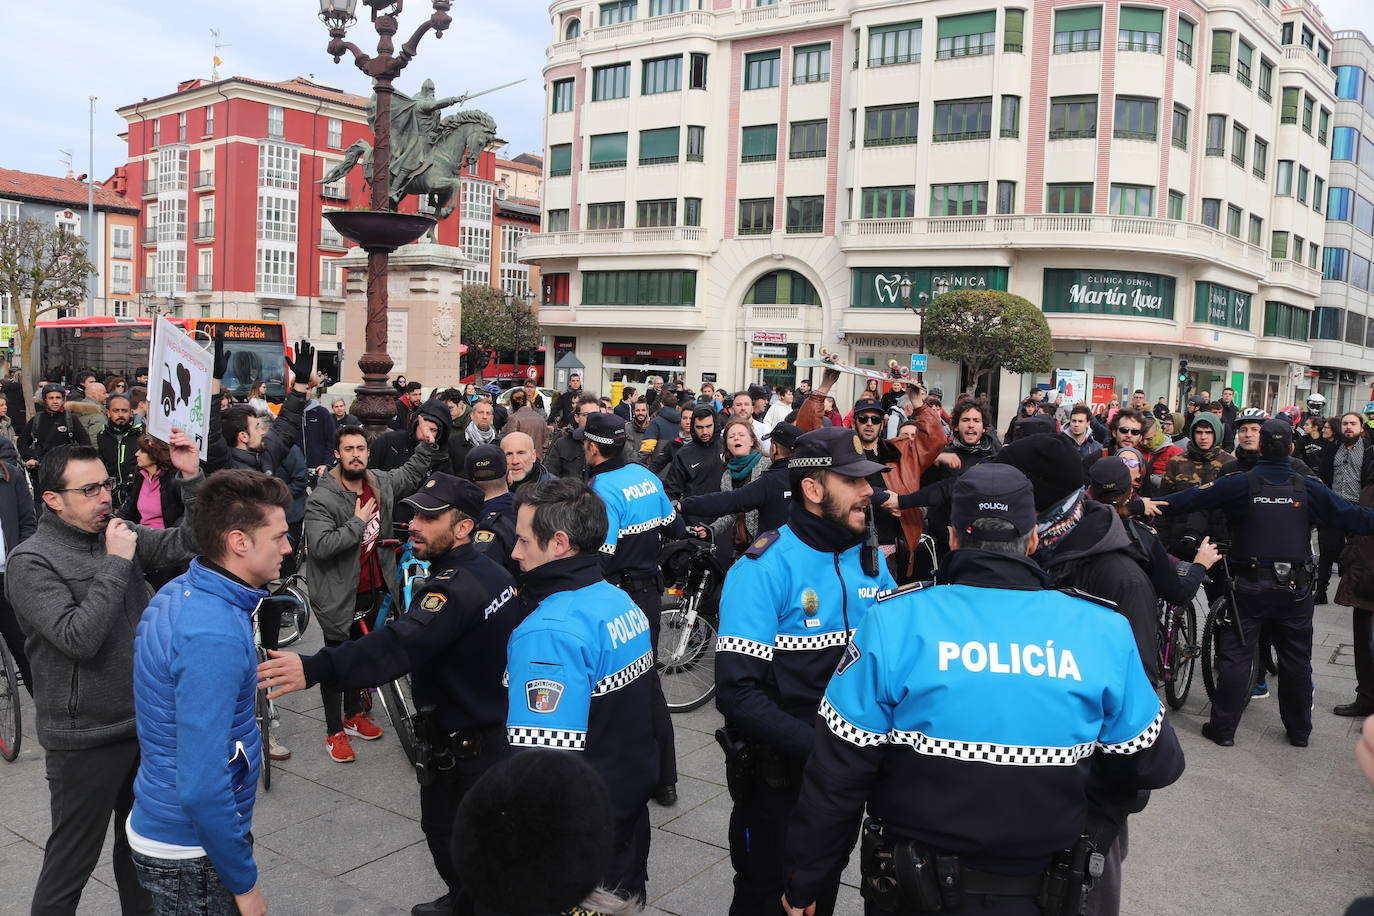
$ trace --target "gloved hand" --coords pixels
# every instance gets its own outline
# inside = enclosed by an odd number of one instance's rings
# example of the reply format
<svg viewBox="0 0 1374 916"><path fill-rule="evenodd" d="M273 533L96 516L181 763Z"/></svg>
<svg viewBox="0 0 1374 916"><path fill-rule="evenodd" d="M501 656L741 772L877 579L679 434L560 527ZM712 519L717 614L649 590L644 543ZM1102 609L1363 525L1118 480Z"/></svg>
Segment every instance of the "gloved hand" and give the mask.
<svg viewBox="0 0 1374 916"><path fill-rule="evenodd" d="M224 342L222 337L216 336L215 343L212 378L217 381L222 380L227 370L233 351L224 348Z"/></svg>
<svg viewBox="0 0 1374 916"><path fill-rule="evenodd" d="M293 376L294 384L303 385L309 384L315 361L315 348L307 341L302 340L297 343L294 350L295 356L289 363Z"/></svg>

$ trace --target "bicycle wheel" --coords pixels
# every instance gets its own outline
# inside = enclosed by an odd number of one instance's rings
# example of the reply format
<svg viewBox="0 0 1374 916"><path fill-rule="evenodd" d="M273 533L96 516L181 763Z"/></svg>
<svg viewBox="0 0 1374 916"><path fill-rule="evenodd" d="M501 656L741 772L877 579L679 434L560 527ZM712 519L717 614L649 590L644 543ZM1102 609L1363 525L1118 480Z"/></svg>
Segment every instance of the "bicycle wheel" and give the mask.
<svg viewBox="0 0 1374 916"><path fill-rule="evenodd" d="M379 693L406 757L413 768L417 764L416 745L416 735L413 716L413 710L402 684L402 678L383 685Z"/></svg>
<svg viewBox="0 0 1374 916"><path fill-rule="evenodd" d="M288 580L273 594L286 595L297 599L300 603L297 609L291 612L283 612L278 639L278 647L283 649L297 642L308 627L309 619L309 612L305 594L298 580L294 578Z"/></svg>
<svg viewBox="0 0 1374 916"><path fill-rule="evenodd" d="M260 732L261 744L261 780L265 791L270 791L272 763L270 752L271 709L266 690L261 688L256 692L255 707L255 719Z"/></svg>
<svg viewBox="0 0 1374 916"><path fill-rule="evenodd" d="M0 671L0 757L7 761L14 761L19 753L22 740L22 714L17 669L16 664L3 640L0 641Z"/></svg>
<svg viewBox="0 0 1374 916"><path fill-rule="evenodd" d="M1197 642L1196 613L1193 603L1182 606L1171 606L1168 629L1169 669L1165 674L1165 693L1168 704L1175 710L1182 708L1190 691L1199 650Z"/></svg>
<svg viewBox="0 0 1374 916"><path fill-rule="evenodd" d="M1204 688L1209 702L1214 701L1216 685L1215 675L1217 662L1216 655L1216 638L1217 618L1229 600L1224 596L1218 598L1211 604L1204 625L1200 650Z"/></svg>
<svg viewBox="0 0 1374 916"><path fill-rule="evenodd" d="M687 622L689 614L684 608L662 611L657 650L658 672L669 710L674 713L687 712L699 708L714 696L716 689L714 673L717 634L715 626L707 615L698 614L689 629Z"/></svg>

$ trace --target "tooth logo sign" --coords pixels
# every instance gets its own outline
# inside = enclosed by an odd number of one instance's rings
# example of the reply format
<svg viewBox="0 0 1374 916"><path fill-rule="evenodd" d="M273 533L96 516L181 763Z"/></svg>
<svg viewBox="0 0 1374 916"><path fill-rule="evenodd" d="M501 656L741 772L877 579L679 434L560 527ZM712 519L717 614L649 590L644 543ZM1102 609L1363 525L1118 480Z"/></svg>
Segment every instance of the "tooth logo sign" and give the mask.
<svg viewBox="0 0 1374 916"><path fill-rule="evenodd" d="M885 301L896 303L900 292L900 286L904 278L901 274L890 277L878 273L874 278L874 282L877 299L880 303Z"/></svg>

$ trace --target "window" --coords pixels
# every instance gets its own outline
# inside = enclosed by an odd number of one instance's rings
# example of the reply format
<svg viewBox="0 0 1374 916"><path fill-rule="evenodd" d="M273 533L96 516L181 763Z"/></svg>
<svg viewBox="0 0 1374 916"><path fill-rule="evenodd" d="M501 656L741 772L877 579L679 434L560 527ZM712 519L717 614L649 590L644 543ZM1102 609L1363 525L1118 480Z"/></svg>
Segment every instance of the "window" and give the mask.
<svg viewBox="0 0 1374 916"><path fill-rule="evenodd" d="M772 88L779 86L780 50L745 54L745 90L754 90Z"/></svg>
<svg viewBox="0 0 1374 916"><path fill-rule="evenodd" d="M1361 67L1347 65L1334 68L1336 76L1336 97L1339 99L1359 101L1363 100L1362 94L1366 75Z"/></svg>
<svg viewBox="0 0 1374 916"><path fill-rule="evenodd" d="M792 83L799 84L828 81L830 77L830 44L826 43L795 48L793 54Z"/></svg>
<svg viewBox="0 0 1374 916"><path fill-rule="evenodd" d="M819 196L787 197L786 233L818 233L824 230L824 196Z"/></svg>
<svg viewBox="0 0 1374 916"><path fill-rule="evenodd" d="M885 66L918 62L920 58L922 35L922 25L920 20L873 27L869 28L868 66L873 67Z"/></svg>
<svg viewBox="0 0 1374 916"><path fill-rule="evenodd" d="M988 186L986 182L974 183L936 184L931 185L931 196L930 213L932 217L985 215L987 211L987 194Z"/></svg>
<svg viewBox="0 0 1374 916"><path fill-rule="evenodd" d="M1346 249L1328 247L1324 249L1323 278L1329 280L1345 281L1347 276L1347 265L1349 253Z"/></svg>
<svg viewBox="0 0 1374 916"><path fill-rule="evenodd" d="M1321 213L1325 194L1325 180L1320 177L1314 177L1313 193L1312 200L1312 206L1315 212Z"/></svg>
<svg viewBox="0 0 1374 916"><path fill-rule="evenodd" d="M261 143L259 147L259 186L294 190L298 188L299 178L299 152L297 148L275 143Z"/></svg>
<svg viewBox="0 0 1374 916"><path fill-rule="evenodd" d="M1226 123L1226 115L1209 115L1207 122L1207 131L1205 152L1207 156L1223 156L1225 152L1224 148Z"/></svg>
<svg viewBox="0 0 1374 916"><path fill-rule="evenodd" d="M1311 318L1310 339L1318 339L1337 340L1341 339L1341 327L1344 310L1332 307L1317 307L1312 312Z"/></svg>
<svg viewBox="0 0 1374 916"><path fill-rule="evenodd" d="M1163 10L1158 9L1149 9L1134 7L1121 7L1118 35L1118 50L1159 54L1162 50Z"/></svg>
<svg viewBox="0 0 1374 916"><path fill-rule="evenodd" d="M1073 214L1089 214L1093 212L1093 183L1059 183L1061 184L1047 184L1046 213Z"/></svg>
<svg viewBox="0 0 1374 916"><path fill-rule="evenodd" d="M1210 73L1228 73L1230 69L1232 32L1223 30L1214 30L1212 34L1212 45Z"/></svg>
<svg viewBox="0 0 1374 916"><path fill-rule="evenodd" d="M112 256L118 258L129 258L132 254L132 227L126 226L112 226L110 232ZM18 219L18 205L4 201L0 201L0 222ZM7 213L7 207L13 207L12 216Z"/></svg>
<svg viewBox="0 0 1374 916"><path fill-rule="evenodd" d="M1242 39L1237 42L1236 78L1238 82L1247 87L1252 86L1252 68L1254 48Z"/></svg>
<svg viewBox="0 0 1374 916"><path fill-rule="evenodd" d="M669 227L676 225L677 202L675 198L667 199L643 200L637 202L636 226L640 228Z"/></svg>
<svg viewBox="0 0 1374 916"><path fill-rule="evenodd" d="M1262 240L1264 223L1263 219L1257 215L1251 214L1249 220L1249 227L1248 242L1253 245L1258 246L1262 244Z"/></svg>
<svg viewBox="0 0 1374 916"><path fill-rule="evenodd" d="M937 59L942 59L989 54L993 53L995 46L996 12L989 11L964 15L940 17L937 26Z"/></svg>
<svg viewBox="0 0 1374 916"><path fill-rule="evenodd" d="M1261 58L1259 69L1259 76L1257 94L1264 102L1272 102L1272 88L1274 65L1266 59Z"/></svg>
<svg viewBox="0 0 1374 916"><path fill-rule="evenodd" d="M776 160L777 151L777 124L748 126L742 129L741 156L741 162L755 162Z"/></svg>
<svg viewBox="0 0 1374 916"><path fill-rule="evenodd" d="M161 145L160 134L160 119L153 118L153 127L152 146L155 148Z"/></svg>
<svg viewBox="0 0 1374 916"><path fill-rule="evenodd" d="M1281 111L1281 124L1297 124L1301 91L1296 87L1286 87L1282 90Z"/></svg>
<svg viewBox="0 0 1374 916"><path fill-rule="evenodd" d="M683 215L682 224L685 226L701 226L701 212L702 198L685 197L683 200Z"/></svg>
<svg viewBox="0 0 1374 916"><path fill-rule="evenodd" d="M1049 140L1096 137L1097 129L1097 109L1098 101L1095 96L1070 96L1051 99Z"/></svg>
<svg viewBox="0 0 1374 916"><path fill-rule="evenodd" d="M320 262L320 296L327 297L342 298L344 292L343 287L344 271L340 268L339 261L332 257L321 257ZM203 263L201 267L201 274L207 273L205 268L210 265Z"/></svg>
<svg viewBox="0 0 1374 916"><path fill-rule="evenodd" d="M1364 341L1365 323L1365 317L1348 310L1346 316L1346 325L1344 338L1346 343L1362 345Z"/></svg>
<svg viewBox="0 0 1374 916"><path fill-rule="evenodd" d="M327 142L330 147L335 149L339 149L343 147L342 136L342 123L341 119L333 118L327 119Z"/></svg>
<svg viewBox="0 0 1374 916"><path fill-rule="evenodd" d="M1018 53L1023 51L1024 37L1024 19L1025 11L1020 9L1006 9L1004 13L1004 27L1003 50L1007 52L1013 52Z"/></svg>
<svg viewBox="0 0 1374 916"><path fill-rule="evenodd" d="M570 209L551 209L546 211L545 220L545 232L563 232L569 230L570 213Z"/></svg>
<svg viewBox="0 0 1374 916"><path fill-rule="evenodd" d="M1285 45L1289 45L1293 44L1293 23L1289 22L1284 22L1281 27L1281 44Z"/></svg>
<svg viewBox="0 0 1374 916"><path fill-rule="evenodd" d="M587 204L587 230L607 230L624 228L624 202L607 202L609 203Z"/></svg>
<svg viewBox="0 0 1374 916"><path fill-rule="evenodd" d="M1304 166L1298 166L1298 172L1296 196L1299 203L1307 203L1307 198L1310 171Z"/></svg>
<svg viewBox="0 0 1374 916"><path fill-rule="evenodd" d="M679 127L666 128L641 131L639 135L639 165L646 165L677 162L679 157Z"/></svg>
<svg viewBox="0 0 1374 916"><path fill-rule="evenodd" d="M1233 205L1228 204L1227 209L1227 223L1226 232L1233 237L1239 238L1241 233L1241 229L1243 213L1241 209Z"/></svg>
<svg viewBox="0 0 1374 916"><path fill-rule="evenodd" d="M256 289L259 294L295 295L295 267L296 255L293 250L267 247L259 247L257 251L256 266Z"/></svg>
<svg viewBox="0 0 1374 916"><path fill-rule="evenodd" d="M615 2L602 3L600 6L599 25L603 26L630 21L636 19L637 5L637 0L615 0Z"/></svg>
<svg viewBox="0 0 1374 916"><path fill-rule="evenodd" d="M936 102L934 133L933 139L937 142L982 139L988 139L991 134L992 110L992 98L986 98Z"/></svg>
<svg viewBox="0 0 1374 916"><path fill-rule="evenodd" d="M590 138L589 169L594 170L616 168L624 168L627 160L627 132L609 134L594 135Z"/></svg>
<svg viewBox="0 0 1374 916"><path fill-rule="evenodd" d="M338 334L338 312L334 311L321 311L319 331L321 335L333 336Z"/></svg>
<svg viewBox="0 0 1374 916"><path fill-rule="evenodd" d="M110 264L110 293L125 294L132 292L132 264Z"/></svg>
<svg viewBox="0 0 1374 916"><path fill-rule="evenodd" d="M262 307L260 311L261 316L261 320L268 321L281 321L280 308L276 307Z"/></svg>
<svg viewBox="0 0 1374 916"><path fill-rule="evenodd" d="M738 235L769 234L773 228L774 199L770 198L742 199L739 203L739 224Z"/></svg>
<svg viewBox="0 0 1374 916"><path fill-rule="evenodd" d="M1221 200L1209 198L1202 198L1202 215L1201 220L1204 225L1214 229L1219 228Z"/></svg>
<svg viewBox="0 0 1374 916"><path fill-rule="evenodd" d="M1053 53L1058 54L1100 50L1102 7L1058 9L1054 15L1054 38Z"/></svg>
<svg viewBox="0 0 1374 916"><path fill-rule="evenodd" d="M1357 153L1357 144L1360 136L1357 130L1351 127L1337 126L1333 131L1331 149L1331 156L1332 160L1355 161Z"/></svg>
<svg viewBox="0 0 1374 916"><path fill-rule="evenodd" d="M1183 220L1185 207L1185 195L1175 190L1168 191L1167 210L1167 218L1174 220Z"/></svg>
<svg viewBox="0 0 1374 916"><path fill-rule="evenodd" d="M268 108L268 118L267 135L269 139L279 140L284 139L284 109L280 106L270 106Z"/></svg>
<svg viewBox="0 0 1374 916"><path fill-rule="evenodd" d="M690 56L689 89L707 89L707 76L708 54L693 51Z"/></svg>
<svg viewBox="0 0 1374 916"><path fill-rule="evenodd" d="M1156 141L1158 124L1158 100L1153 98L1118 96L1115 101L1115 109L1114 138Z"/></svg>
<svg viewBox="0 0 1374 916"><path fill-rule="evenodd" d="M1319 112L1318 129L1317 138L1320 144L1326 145L1329 132L1331 112L1322 106Z"/></svg>
<svg viewBox="0 0 1374 916"><path fill-rule="evenodd" d="M1330 49L1324 43L1318 42L1317 49L1317 55L1319 60L1324 64L1329 65Z"/></svg>
<svg viewBox="0 0 1374 916"><path fill-rule="evenodd" d="M160 150L158 155L157 186L159 192L186 190L188 177L189 149L182 147L173 147Z"/></svg>
<svg viewBox="0 0 1374 916"><path fill-rule="evenodd" d="M687 126L686 161L704 162L704 126Z"/></svg>
<svg viewBox="0 0 1374 916"><path fill-rule="evenodd" d="M1309 311L1281 302L1265 301L1263 336L1281 337L1301 341L1308 340Z"/></svg>
<svg viewBox="0 0 1374 916"><path fill-rule="evenodd" d="M1189 130L1190 112L1186 107L1175 104L1174 108L1172 126L1172 145L1178 149L1186 151L1189 146L1188 142Z"/></svg>
<svg viewBox="0 0 1374 916"><path fill-rule="evenodd" d="M1232 129L1232 139L1231 162L1242 167L1246 165L1248 141L1248 129L1238 123L1233 122Z"/></svg>
<svg viewBox="0 0 1374 916"><path fill-rule="evenodd" d="M554 81L551 85L551 113L571 112L574 107L575 80L571 79Z"/></svg>
<svg viewBox="0 0 1374 916"><path fill-rule="evenodd" d="M1124 184L1112 184L1110 188L1109 205L1109 213L1113 215L1126 216L1152 217L1154 213L1154 203L1155 187Z"/></svg>
<svg viewBox="0 0 1374 916"><path fill-rule="evenodd" d="M743 304L783 304L820 306L820 299L814 287L799 273L787 269L768 273L758 278L743 297Z"/></svg>
<svg viewBox="0 0 1374 916"><path fill-rule="evenodd" d="M568 20L564 30L564 40L573 40L581 36L581 26L579 18L573 17Z"/></svg>
<svg viewBox="0 0 1374 916"><path fill-rule="evenodd" d="M1293 160L1278 160L1276 173L1275 196L1287 196L1292 194Z"/></svg>
<svg viewBox="0 0 1374 916"><path fill-rule="evenodd" d="M696 272L689 270L628 270L624 271L584 271L582 279L582 305L607 305L692 306L695 302L695 286Z"/></svg>
<svg viewBox="0 0 1374 916"><path fill-rule="evenodd" d="M1289 243L1289 233L1285 231L1273 231L1271 234L1270 259L1283 259L1287 258Z"/></svg>
<svg viewBox="0 0 1374 916"><path fill-rule="evenodd" d="M165 198L160 201L157 213L157 242L182 241L186 240L187 222L187 202L181 199ZM295 201L291 198L285 198L292 208L293 212L291 239L294 239L294 213ZM59 226L72 234L79 234L74 223Z"/></svg>
<svg viewBox="0 0 1374 916"><path fill-rule="evenodd" d="M895 186L863 188L861 198L861 218L868 219L914 217L915 186Z"/></svg>
<svg viewBox="0 0 1374 916"><path fill-rule="evenodd" d="M290 242L296 241L297 233L297 201L294 196L271 192L260 192L257 201L257 236L259 240Z"/></svg>
<svg viewBox="0 0 1374 916"><path fill-rule="evenodd" d="M819 158L826 156L827 120L793 122L790 126L790 140L789 159Z"/></svg>
<svg viewBox="0 0 1374 916"><path fill-rule="evenodd" d="M918 120L917 122L918 104L913 102L908 104L865 108L864 144L865 147L916 143L917 139Z"/></svg>
<svg viewBox="0 0 1374 916"><path fill-rule="evenodd" d="M569 301L569 273L545 273L541 275L542 295L541 305L567 305Z"/></svg>
<svg viewBox="0 0 1374 916"><path fill-rule="evenodd" d="M570 175L572 166L572 144L558 144L549 147L549 173L550 177Z"/></svg>
<svg viewBox="0 0 1374 916"><path fill-rule="evenodd" d="M1351 210L1353 193L1351 189L1332 186L1329 191L1327 214L1327 220L1349 221L1351 217Z"/></svg>
<svg viewBox="0 0 1374 916"><path fill-rule="evenodd" d="M1310 242L1308 248L1308 253L1307 266L1315 271L1318 267L1318 263L1320 256L1321 246L1314 242Z"/></svg>
<svg viewBox="0 0 1374 916"><path fill-rule="evenodd" d="M1267 158L1268 142L1256 136L1253 141L1252 150L1252 174L1261 179L1265 179L1267 175Z"/></svg>
<svg viewBox="0 0 1374 916"><path fill-rule="evenodd" d="M1178 30L1176 44L1176 55L1178 60L1191 65L1193 60L1193 43L1195 28L1195 23L1180 17L1178 24Z"/></svg>
<svg viewBox="0 0 1374 916"><path fill-rule="evenodd" d="M1310 50L1313 48L1314 42L1314 34L1311 29L1303 25L1301 32L1301 43Z"/></svg>
<svg viewBox="0 0 1374 916"><path fill-rule="evenodd" d="M1001 98L1001 113L1000 136L1014 138L1019 137L1019 122L1020 96L1004 95Z"/></svg>
<svg viewBox="0 0 1374 916"><path fill-rule="evenodd" d="M650 0L650 17L665 15L686 11L688 8L687 0Z"/></svg>
<svg viewBox="0 0 1374 916"><path fill-rule="evenodd" d="M1016 182L1001 180L997 182L996 213L1001 214L1010 214L1015 212Z"/></svg>
<svg viewBox="0 0 1374 916"><path fill-rule="evenodd" d="M1315 99L1304 92L1303 101L1302 126L1303 131L1311 135L1313 131L1313 126L1315 103Z"/></svg>
<svg viewBox="0 0 1374 916"><path fill-rule="evenodd" d="M187 114L183 112L178 115L178 142L182 143L186 142L186 134Z"/></svg>
<svg viewBox="0 0 1374 916"><path fill-rule="evenodd" d="M205 118L204 137L211 137L214 135L215 113L214 105L207 105L205 108Z"/></svg>
<svg viewBox="0 0 1374 916"><path fill-rule="evenodd" d="M630 65L625 63L593 68L593 90L592 101L601 101L628 97L629 93L630 73Z"/></svg>
<svg viewBox="0 0 1374 916"><path fill-rule="evenodd" d="M681 80L682 58L678 55L670 57L646 60L642 63L642 78L641 93L645 95L676 91L681 90Z"/></svg>
<svg viewBox="0 0 1374 916"><path fill-rule="evenodd" d="M155 290L158 294L165 295L184 292L186 288L186 252L181 249L160 248L156 253ZM294 253L285 252L291 256L294 262ZM287 292L294 291L288 288Z"/></svg>

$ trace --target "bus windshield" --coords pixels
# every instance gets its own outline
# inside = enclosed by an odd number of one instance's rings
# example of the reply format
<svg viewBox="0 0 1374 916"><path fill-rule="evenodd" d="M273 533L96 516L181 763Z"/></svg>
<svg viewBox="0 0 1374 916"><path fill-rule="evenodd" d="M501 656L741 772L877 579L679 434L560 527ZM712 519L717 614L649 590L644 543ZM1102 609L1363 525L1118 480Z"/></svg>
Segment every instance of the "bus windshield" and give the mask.
<svg viewBox="0 0 1374 916"><path fill-rule="evenodd" d="M284 349L282 343L268 341L226 340L223 347L231 353L221 386L237 399L247 398L252 385L258 381L266 382L266 395L269 400L279 402L285 398L287 369Z"/></svg>

